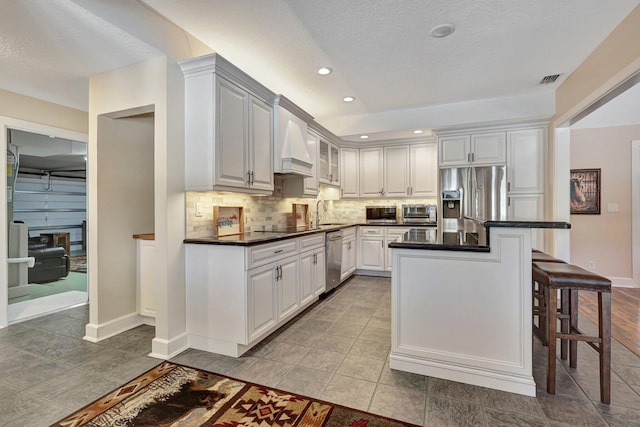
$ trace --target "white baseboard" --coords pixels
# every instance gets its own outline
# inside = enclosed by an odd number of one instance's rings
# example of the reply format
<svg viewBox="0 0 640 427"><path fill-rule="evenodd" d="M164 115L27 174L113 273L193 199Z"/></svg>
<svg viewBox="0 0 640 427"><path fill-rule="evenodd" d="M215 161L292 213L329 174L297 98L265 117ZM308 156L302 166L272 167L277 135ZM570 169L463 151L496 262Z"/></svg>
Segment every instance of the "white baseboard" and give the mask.
<svg viewBox="0 0 640 427"><path fill-rule="evenodd" d="M86 325L84 340L96 343L113 336L138 326L144 324L143 318L139 314L134 312L107 322L102 324L94 324L90 323Z"/></svg>
<svg viewBox="0 0 640 427"><path fill-rule="evenodd" d="M152 340L152 351L148 356L163 359L169 359L176 356L189 348L188 336L186 332L169 340L162 339L157 337Z"/></svg>
<svg viewBox="0 0 640 427"><path fill-rule="evenodd" d="M640 283L639 283L632 278L611 277L610 279L612 283L612 286L628 288L638 288L640 287Z"/></svg>

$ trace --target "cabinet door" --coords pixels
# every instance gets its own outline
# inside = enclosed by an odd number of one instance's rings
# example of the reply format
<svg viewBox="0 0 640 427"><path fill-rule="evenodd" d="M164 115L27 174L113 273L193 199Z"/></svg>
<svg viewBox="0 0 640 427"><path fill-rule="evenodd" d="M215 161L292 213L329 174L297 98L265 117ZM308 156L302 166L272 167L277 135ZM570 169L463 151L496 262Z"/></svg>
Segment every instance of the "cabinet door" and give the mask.
<svg viewBox="0 0 640 427"><path fill-rule="evenodd" d="M218 113L216 119L216 152L215 185L245 188L249 182L248 175L248 108L249 96L247 92L222 79L217 79L217 109Z"/></svg>
<svg viewBox="0 0 640 427"><path fill-rule="evenodd" d="M410 173L410 189L409 196L416 197L437 197L437 144L433 143L431 144L412 145L410 148L410 165L409 169Z"/></svg>
<svg viewBox="0 0 640 427"><path fill-rule="evenodd" d="M408 196L410 191L409 176L410 169L409 158L409 147L405 146L397 147L384 147L384 191L386 197L404 197Z"/></svg>
<svg viewBox="0 0 640 427"><path fill-rule="evenodd" d="M248 296L248 329L249 343L276 325L278 320L277 307L277 290L275 287L275 280L277 263L273 263L264 266L255 268L247 272Z"/></svg>
<svg viewBox="0 0 640 427"><path fill-rule="evenodd" d="M339 148L331 143L330 146L330 179L331 183L335 185L339 185L340 181L340 157Z"/></svg>
<svg viewBox="0 0 640 427"><path fill-rule="evenodd" d="M544 129L531 129L529 130L513 131L507 133L507 149L508 159L507 163L508 187L508 192L519 193L544 193L545 163L545 140Z"/></svg>
<svg viewBox="0 0 640 427"><path fill-rule="evenodd" d="M319 138L318 145L318 176L319 182L330 183L330 167L329 163L330 151L329 143Z"/></svg>
<svg viewBox="0 0 640 427"><path fill-rule="evenodd" d="M318 140L316 135L309 133L307 136L307 146L311 159L312 165L312 176L303 178L303 196L317 196L318 192Z"/></svg>
<svg viewBox="0 0 640 427"><path fill-rule="evenodd" d="M341 181L342 197L348 198L349 197L359 197L359 149L343 148L341 152L342 159L341 164L342 169L341 174Z"/></svg>
<svg viewBox="0 0 640 427"><path fill-rule="evenodd" d="M358 268L368 270L382 271L385 269L384 260L384 237L371 237L363 236L358 239Z"/></svg>
<svg viewBox="0 0 640 427"><path fill-rule="evenodd" d="M359 161L360 166L359 170L360 174L360 197L380 197L384 195L383 180L383 148L375 148L373 149L361 149L359 155L360 156Z"/></svg>
<svg viewBox="0 0 640 427"><path fill-rule="evenodd" d="M138 309L138 313L144 316L155 317L155 273L156 269L155 254L155 241L150 240L136 239L137 257L137 271Z"/></svg>
<svg viewBox="0 0 640 427"><path fill-rule="evenodd" d="M340 282L348 276L349 262L350 253L349 255L350 248L349 250L351 244L350 241L343 240L342 247L341 270Z"/></svg>
<svg viewBox="0 0 640 427"><path fill-rule="evenodd" d="M298 257L285 259L279 262L280 271L279 278L276 282L278 290L278 321L280 322L295 314L300 306L300 300L298 290L299 266Z"/></svg>
<svg viewBox="0 0 640 427"><path fill-rule="evenodd" d="M315 291L314 286L315 271L314 258L314 253L311 251L300 256L300 283L301 305L304 306L313 299Z"/></svg>
<svg viewBox="0 0 640 427"><path fill-rule="evenodd" d="M314 271L314 295L317 296L322 293L326 290L326 260L324 247L315 251L314 256L315 256L314 263L315 270Z"/></svg>
<svg viewBox="0 0 640 427"><path fill-rule="evenodd" d="M464 136L441 137L439 140L439 160L440 166L452 166L465 165L469 163L470 145L470 135L462 135Z"/></svg>
<svg viewBox="0 0 640 427"><path fill-rule="evenodd" d="M508 195L508 220L519 221L529 221L544 220L544 194L520 194L518 195ZM532 229L532 247L540 250L544 250L544 230L540 229Z"/></svg>
<svg viewBox="0 0 640 427"><path fill-rule="evenodd" d="M249 102L249 148L248 152L249 160L249 165L248 169L251 174L251 178L250 187L254 189L272 191L274 186L273 162L267 160L273 158L273 110L271 106L251 96Z"/></svg>
<svg viewBox="0 0 640 427"><path fill-rule="evenodd" d="M348 260L347 265L348 267L346 273L348 275L352 273L356 270L356 265L357 261L356 258L356 254L355 239L349 241L348 248Z"/></svg>
<svg viewBox="0 0 640 427"><path fill-rule="evenodd" d="M477 134L471 136L471 160L473 164L487 164L506 163L506 136L505 132L496 132L498 133Z"/></svg>

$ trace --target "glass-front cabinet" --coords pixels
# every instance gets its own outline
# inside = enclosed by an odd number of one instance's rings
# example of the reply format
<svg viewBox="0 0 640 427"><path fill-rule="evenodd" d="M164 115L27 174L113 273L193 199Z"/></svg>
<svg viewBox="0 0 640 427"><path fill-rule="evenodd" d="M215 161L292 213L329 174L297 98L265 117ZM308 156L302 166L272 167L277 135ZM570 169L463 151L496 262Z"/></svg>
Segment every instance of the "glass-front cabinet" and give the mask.
<svg viewBox="0 0 640 427"><path fill-rule="evenodd" d="M319 171L319 181L326 184L339 185L340 181L339 176L340 165L339 152L339 148L335 145L320 138L319 143L318 161Z"/></svg>

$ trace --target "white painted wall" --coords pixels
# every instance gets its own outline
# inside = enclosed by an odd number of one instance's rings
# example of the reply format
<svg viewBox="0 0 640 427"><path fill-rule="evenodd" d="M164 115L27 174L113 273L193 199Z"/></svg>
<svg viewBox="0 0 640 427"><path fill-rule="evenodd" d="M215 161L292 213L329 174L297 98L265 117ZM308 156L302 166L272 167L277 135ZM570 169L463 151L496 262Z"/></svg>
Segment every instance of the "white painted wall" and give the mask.
<svg viewBox="0 0 640 427"><path fill-rule="evenodd" d="M109 198L109 183L101 181L100 168L110 165L109 161L98 157L100 144L105 141L100 131L104 116L111 118L132 116L139 113L154 112L153 184L154 204L154 230L138 229L135 233L155 231L157 264L156 273L156 337L153 342L153 355L160 357L170 357L186 348L184 257L183 241L184 237L184 115L183 78L177 64L166 57L160 57L95 76L90 79L89 134L89 223L89 284L91 307L86 339L98 341L142 323L135 310L135 299L130 303L126 300L131 297L131 283L116 284L119 288L113 289L108 273L102 274L101 269L114 269L109 262L110 252L121 250L119 245L103 247L99 241L101 235L109 230L109 225L100 222L100 209L118 209L104 204L100 199L104 195ZM127 242L134 249L133 238ZM128 152L124 151L119 154L126 157Z"/></svg>

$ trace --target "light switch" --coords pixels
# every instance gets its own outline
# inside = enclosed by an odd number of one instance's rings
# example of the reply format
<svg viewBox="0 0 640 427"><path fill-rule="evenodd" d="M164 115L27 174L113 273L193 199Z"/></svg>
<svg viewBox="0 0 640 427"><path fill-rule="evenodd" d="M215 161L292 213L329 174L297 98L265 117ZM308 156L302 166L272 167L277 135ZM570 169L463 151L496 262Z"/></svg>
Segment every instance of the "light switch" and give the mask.
<svg viewBox="0 0 640 427"><path fill-rule="evenodd" d="M201 217L203 216L202 209L202 202L196 202L196 214L195 212L196 217Z"/></svg>
<svg viewBox="0 0 640 427"><path fill-rule="evenodd" d="M609 203L607 206L607 211L611 213L615 213L619 211L618 208L618 204L616 203Z"/></svg>

